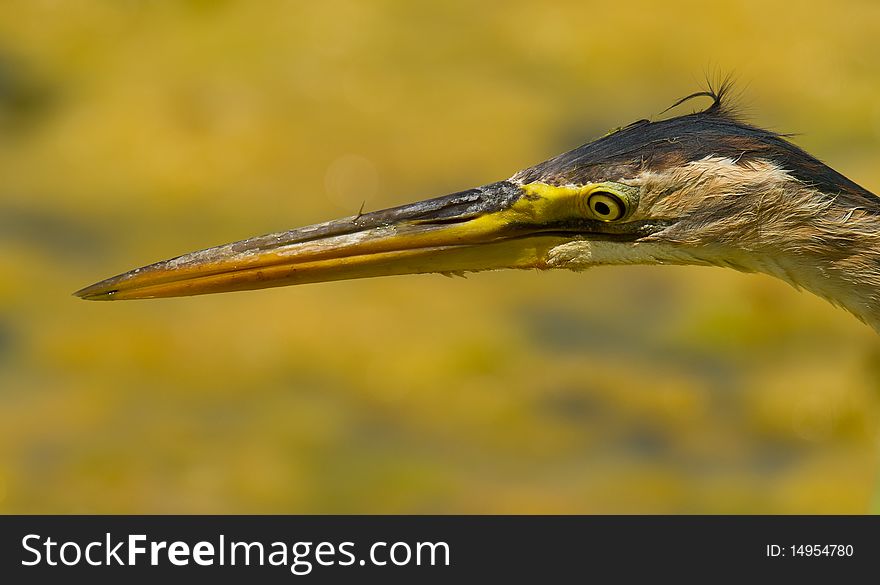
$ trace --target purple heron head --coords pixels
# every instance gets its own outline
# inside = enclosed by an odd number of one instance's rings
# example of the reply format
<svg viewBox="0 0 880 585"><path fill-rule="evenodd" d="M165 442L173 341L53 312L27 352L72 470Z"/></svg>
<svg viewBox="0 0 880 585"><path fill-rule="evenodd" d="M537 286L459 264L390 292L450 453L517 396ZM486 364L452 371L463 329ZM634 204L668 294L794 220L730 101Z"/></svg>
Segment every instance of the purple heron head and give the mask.
<svg viewBox="0 0 880 585"><path fill-rule="evenodd" d="M694 93L712 98L712 105L703 111L657 121L642 120L494 183L428 200L209 248L126 272L77 291L76 296L91 300L137 299L194 295L347 279L419 273L459 273L508 268L581 270L598 265L635 264L683 264L714 265L770 274L838 304L880 330L880 199L788 141L784 136L743 123L727 108L723 90Z"/></svg>

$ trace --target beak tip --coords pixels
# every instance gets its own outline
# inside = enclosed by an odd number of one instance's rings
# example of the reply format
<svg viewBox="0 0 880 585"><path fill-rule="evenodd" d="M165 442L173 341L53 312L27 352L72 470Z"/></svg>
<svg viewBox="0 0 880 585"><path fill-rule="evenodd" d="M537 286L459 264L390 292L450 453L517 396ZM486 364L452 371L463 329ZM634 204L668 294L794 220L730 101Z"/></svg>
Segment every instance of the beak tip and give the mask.
<svg viewBox="0 0 880 585"><path fill-rule="evenodd" d="M115 289L108 289L102 282L85 287L71 294L80 299L93 301L100 300L106 301L109 300L113 300L115 295L119 291Z"/></svg>

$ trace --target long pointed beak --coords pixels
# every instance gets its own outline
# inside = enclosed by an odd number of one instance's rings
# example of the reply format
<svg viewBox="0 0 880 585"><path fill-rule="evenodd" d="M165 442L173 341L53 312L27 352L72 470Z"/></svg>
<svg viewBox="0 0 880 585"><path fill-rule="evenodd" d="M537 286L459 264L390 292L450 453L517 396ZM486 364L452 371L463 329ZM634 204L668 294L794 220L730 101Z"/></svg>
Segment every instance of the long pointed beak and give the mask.
<svg viewBox="0 0 880 585"><path fill-rule="evenodd" d="M564 237L541 233L517 204L525 194L522 187L503 181L474 189L417 203L241 241L195 252L126 272L80 290L74 295L89 300L135 299L184 296L378 276L424 273L454 273L505 268L543 267L549 250L563 241Z"/></svg>

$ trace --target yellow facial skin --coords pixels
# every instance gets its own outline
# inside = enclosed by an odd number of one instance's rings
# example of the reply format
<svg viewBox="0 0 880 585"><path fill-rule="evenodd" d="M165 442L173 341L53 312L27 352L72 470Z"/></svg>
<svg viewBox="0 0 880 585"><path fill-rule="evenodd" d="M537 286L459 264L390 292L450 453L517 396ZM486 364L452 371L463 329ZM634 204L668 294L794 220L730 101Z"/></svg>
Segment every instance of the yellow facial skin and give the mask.
<svg viewBox="0 0 880 585"><path fill-rule="evenodd" d="M617 220L626 218L635 206L631 188L614 183L603 183L580 186L552 186L541 182L519 186L522 195L508 208L458 221L402 218L392 223L361 230L353 229L359 218L338 221L340 233L297 243L285 243L240 251L244 242L222 246L134 270L83 289L74 294L88 300L134 299L185 296L368 277L426 273L453 273L510 268L546 268L549 251L573 238L541 233L555 222L580 218L608 222L590 201L597 196L608 208L621 210L612 214Z"/></svg>
<svg viewBox="0 0 880 585"><path fill-rule="evenodd" d="M511 211L523 211L546 223L573 217L582 217L605 222L620 221L629 217L636 207L638 198L638 189L627 185L612 182L592 183L584 185L573 185L557 186L538 182L523 185L524 196L511 207ZM608 215L597 212L594 205L597 201L608 205L612 210L619 209L620 213Z"/></svg>

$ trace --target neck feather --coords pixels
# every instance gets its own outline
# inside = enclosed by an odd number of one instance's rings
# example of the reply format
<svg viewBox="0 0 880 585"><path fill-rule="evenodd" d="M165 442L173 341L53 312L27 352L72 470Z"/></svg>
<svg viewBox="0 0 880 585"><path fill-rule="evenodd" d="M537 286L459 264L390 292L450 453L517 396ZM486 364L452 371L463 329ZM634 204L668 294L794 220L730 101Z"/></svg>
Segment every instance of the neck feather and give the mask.
<svg viewBox="0 0 880 585"><path fill-rule="evenodd" d="M697 192L690 195L700 195L702 204L692 207L683 220L665 232L657 235L657 240L686 247L699 261L770 274L811 292L847 310L880 332L880 199L865 191L860 193L825 193L794 177L771 161L752 161L746 166L729 159L705 159L691 164L687 171ZM654 199L657 208L687 204L687 197L669 197ZM665 177L667 194L670 182L687 181L687 177Z"/></svg>

